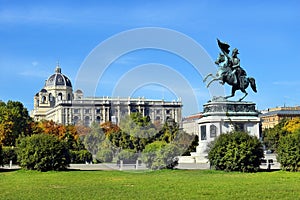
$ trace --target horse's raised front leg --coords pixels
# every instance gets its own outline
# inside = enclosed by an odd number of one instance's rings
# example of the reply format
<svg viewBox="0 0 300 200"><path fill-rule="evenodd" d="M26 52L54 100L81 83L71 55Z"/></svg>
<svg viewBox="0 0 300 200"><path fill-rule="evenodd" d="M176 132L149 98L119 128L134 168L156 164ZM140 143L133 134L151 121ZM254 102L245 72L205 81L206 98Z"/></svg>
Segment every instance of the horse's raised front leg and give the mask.
<svg viewBox="0 0 300 200"><path fill-rule="evenodd" d="M222 79L219 77L215 77L217 78L214 78L208 83L206 87L208 88L212 82L217 81Z"/></svg>
<svg viewBox="0 0 300 200"><path fill-rule="evenodd" d="M213 76L213 74L211 73L207 75L203 80L203 82L206 82L207 78L211 76Z"/></svg>

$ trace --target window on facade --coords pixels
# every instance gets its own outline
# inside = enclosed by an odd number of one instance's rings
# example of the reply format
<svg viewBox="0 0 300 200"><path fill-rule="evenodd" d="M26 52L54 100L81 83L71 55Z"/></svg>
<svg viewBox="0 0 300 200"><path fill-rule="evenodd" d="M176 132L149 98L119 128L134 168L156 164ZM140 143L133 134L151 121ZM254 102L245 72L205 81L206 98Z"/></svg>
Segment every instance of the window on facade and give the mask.
<svg viewBox="0 0 300 200"><path fill-rule="evenodd" d="M234 126L235 131L244 131L244 124L242 123L235 123Z"/></svg>
<svg viewBox="0 0 300 200"><path fill-rule="evenodd" d="M212 138L216 137L217 131L217 127L214 125L210 125L210 138Z"/></svg>
<svg viewBox="0 0 300 200"><path fill-rule="evenodd" d="M50 102L53 101L53 97L51 93L49 95L49 100Z"/></svg>
<svg viewBox="0 0 300 200"><path fill-rule="evenodd" d="M74 125L78 123L79 119L78 115L77 117L76 115L73 120Z"/></svg>
<svg viewBox="0 0 300 200"><path fill-rule="evenodd" d="M74 113L77 114L79 113L79 109L74 109Z"/></svg>
<svg viewBox="0 0 300 200"><path fill-rule="evenodd" d="M46 97L44 96L42 96L42 103L46 103Z"/></svg>
<svg viewBox="0 0 300 200"><path fill-rule="evenodd" d="M85 113L87 114L90 113L90 109L85 109Z"/></svg>
<svg viewBox="0 0 300 200"><path fill-rule="evenodd" d="M101 117L99 116L96 117L96 122L99 123L101 122Z"/></svg>
<svg viewBox="0 0 300 200"><path fill-rule="evenodd" d="M101 110L100 109L96 109L96 114L100 114L101 112Z"/></svg>
<svg viewBox="0 0 300 200"><path fill-rule="evenodd" d="M84 120L84 124L85 126L89 126L90 124L90 120L89 116L86 116Z"/></svg>
<svg viewBox="0 0 300 200"><path fill-rule="evenodd" d="M62 100L62 93L59 93L58 96L58 100Z"/></svg>
<svg viewBox="0 0 300 200"><path fill-rule="evenodd" d="M68 95L68 101L72 100L71 99L71 95L69 93Z"/></svg>
<svg viewBox="0 0 300 200"><path fill-rule="evenodd" d="M201 140L206 140L206 127L207 126L203 125L200 127L201 131L200 129L201 135Z"/></svg>
<svg viewBox="0 0 300 200"><path fill-rule="evenodd" d="M170 110L168 110L170 109L166 110L166 114L170 114Z"/></svg>

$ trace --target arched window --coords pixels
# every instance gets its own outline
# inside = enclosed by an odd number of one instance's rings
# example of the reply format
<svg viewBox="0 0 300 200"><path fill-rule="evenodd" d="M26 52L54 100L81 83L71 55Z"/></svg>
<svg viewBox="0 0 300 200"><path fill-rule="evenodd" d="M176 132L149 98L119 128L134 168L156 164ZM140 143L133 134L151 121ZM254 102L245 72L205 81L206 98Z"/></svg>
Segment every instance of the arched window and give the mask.
<svg viewBox="0 0 300 200"><path fill-rule="evenodd" d="M210 138L212 138L216 137L217 131L217 127L216 126L212 124L211 126L210 124Z"/></svg>
<svg viewBox="0 0 300 200"><path fill-rule="evenodd" d="M85 126L89 126L90 124L90 117L88 116L86 116L84 120L84 124Z"/></svg>
<svg viewBox="0 0 300 200"><path fill-rule="evenodd" d="M101 122L101 117L99 116L96 117L96 122L99 123Z"/></svg>
<svg viewBox="0 0 300 200"><path fill-rule="evenodd" d="M72 95L68 94L68 99L66 100L71 101L71 96Z"/></svg>
<svg viewBox="0 0 300 200"><path fill-rule="evenodd" d="M42 96L42 102L40 103L46 103L46 96Z"/></svg>
<svg viewBox="0 0 300 200"><path fill-rule="evenodd" d="M74 126L75 125L78 123L79 120L79 117L77 116L76 115L73 119Z"/></svg>
<svg viewBox="0 0 300 200"><path fill-rule="evenodd" d="M201 138L200 136L201 140L206 140L207 139L206 136L206 127L207 126L204 125L200 126L200 132Z"/></svg>
<svg viewBox="0 0 300 200"><path fill-rule="evenodd" d="M59 93L58 95L58 99L59 101L62 100L63 95L61 94L63 93Z"/></svg>
<svg viewBox="0 0 300 200"><path fill-rule="evenodd" d="M49 95L49 101L52 102L53 101L53 97L51 92Z"/></svg>

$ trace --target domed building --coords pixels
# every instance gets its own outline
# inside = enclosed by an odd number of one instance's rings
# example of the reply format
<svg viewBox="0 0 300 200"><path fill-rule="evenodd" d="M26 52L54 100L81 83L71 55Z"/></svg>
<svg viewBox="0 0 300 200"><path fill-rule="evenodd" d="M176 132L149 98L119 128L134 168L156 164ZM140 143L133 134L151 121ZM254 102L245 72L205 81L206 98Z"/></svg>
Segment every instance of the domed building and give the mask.
<svg viewBox="0 0 300 200"><path fill-rule="evenodd" d="M49 120L66 125L69 124L81 124L88 126L94 121L100 123L111 121L117 124L119 123L120 119L133 112L139 112L143 114L143 116L149 116L153 122L157 122L164 123L168 118L172 118L177 122L181 122L182 105L181 101L177 101L151 100L143 98L130 98L132 97L124 98L100 97L88 98L84 96L84 92L78 88L74 93L73 91L72 84L69 78L62 73L59 65L57 65L55 69L55 73L50 76L45 82L44 86L34 97L34 109L31 113L31 116L37 121L44 119Z"/></svg>

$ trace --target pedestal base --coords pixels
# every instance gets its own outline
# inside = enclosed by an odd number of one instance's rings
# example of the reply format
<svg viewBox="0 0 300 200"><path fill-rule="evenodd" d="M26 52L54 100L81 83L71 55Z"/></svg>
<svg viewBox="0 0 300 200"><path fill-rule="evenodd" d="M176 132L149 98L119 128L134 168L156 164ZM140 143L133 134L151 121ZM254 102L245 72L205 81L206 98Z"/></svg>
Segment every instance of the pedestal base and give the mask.
<svg viewBox="0 0 300 200"><path fill-rule="evenodd" d="M260 138L260 118L258 117L258 113L255 109L255 103L249 102L244 102L228 101L223 98L214 98L213 100L208 102L209 103L204 104L204 108L203 117L198 120L199 130L199 144L196 149L196 152L191 153L190 159L194 159L195 163L203 163L208 162L208 150L207 148L209 143L215 140L220 134L224 134L235 130L248 132L249 134ZM185 160L189 160L186 157Z"/></svg>

